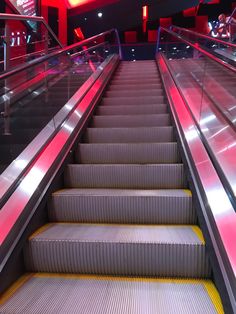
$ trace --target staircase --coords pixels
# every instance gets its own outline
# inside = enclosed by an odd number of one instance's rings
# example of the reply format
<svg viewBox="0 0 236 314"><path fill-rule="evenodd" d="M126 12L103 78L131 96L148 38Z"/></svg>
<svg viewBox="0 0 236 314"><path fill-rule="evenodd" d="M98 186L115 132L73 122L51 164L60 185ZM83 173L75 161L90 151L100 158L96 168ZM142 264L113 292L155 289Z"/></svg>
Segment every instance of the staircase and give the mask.
<svg viewBox="0 0 236 314"><path fill-rule="evenodd" d="M67 166L64 175L64 189L54 192L48 204L48 214L50 222L32 234L24 250L25 263L28 273L20 279L0 300L0 313L7 313L135 313L223 313L220 297L211 279L211 273L204 238L197 224L197 219L184 169L175 139L170 117L158 71L154 61L140 61L138 62L122 62L115 74L75 154L75 163Z"/></svg>

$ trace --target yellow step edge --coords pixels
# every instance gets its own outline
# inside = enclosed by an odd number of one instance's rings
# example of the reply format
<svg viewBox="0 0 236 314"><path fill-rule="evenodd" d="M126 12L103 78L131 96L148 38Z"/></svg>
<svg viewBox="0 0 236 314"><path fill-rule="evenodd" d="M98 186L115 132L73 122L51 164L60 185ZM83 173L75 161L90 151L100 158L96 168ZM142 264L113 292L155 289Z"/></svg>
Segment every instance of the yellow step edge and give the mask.
<svg viewBox="0 0 236 314"><path fill-rule="evenodd" d="M33 238L42 233L48 229L56 223L48 223L44 225L38 229L32 234L31 235L29 238L29 240L33 239Z"/></svg>
<svg viewBox="0 0 236 314"><path fill-rule="evenodd" d="M201 242L201 243L205 245L205 240L202 233L201 229L197 226L191 226L191 227L193 231L197 236Z"/></svg>
<svg viewBox="0 0 236 314"><path fill-rule="evenodd" d="M33 272L32 274L26 274L21 277L8 289L0 296L0 305L1 305L5 303L12 297L14 293L22 287L30 278L34 277L34 276Z"/></svg>
<svg viewBox="0 0 236 314"><path fill-rule="evenodd" d="M215 307L217 313L220 314L224 314L224 311L221 299L219 294L214 284L210 281L203 283L204 287L206 290L211 300Z"/></svg>
<svg viewBox="0 0 236 314"><path fill-rule="evenodd" d="M187 195L192 197L192 193L191 190L187 189L182 190L187 194Z"/></svg>
<svg viewBox="0 0 236 314"><path fill-rule="evenodd" d="M221 300L218 292L212 281L208 280L194 279L182 279L162 278L128 277L123 277L101 276L92 275L70 274L66 274L44 273L30 273L32 274L27 274L19 278L0 298L0 303L1 305L5 303L12 297L15 292L19 289L31 278L57 278L83 280L106 280L115 281L144 282L149 282L181 284L199 284L203 285L216 310L217 314L223 314L224 312Z"/></svg>

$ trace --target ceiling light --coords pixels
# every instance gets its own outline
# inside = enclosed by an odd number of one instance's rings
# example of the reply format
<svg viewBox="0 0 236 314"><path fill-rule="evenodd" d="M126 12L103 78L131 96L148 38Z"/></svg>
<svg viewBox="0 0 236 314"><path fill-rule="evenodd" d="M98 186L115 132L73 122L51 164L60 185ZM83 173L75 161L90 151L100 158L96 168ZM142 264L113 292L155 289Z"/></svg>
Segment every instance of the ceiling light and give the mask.
<svg viewBox="0 0 236 314"><path fill-rule="evenodd" d="M99 18L102 18L103 14L102 12L98 12L98 14L97 14Z"/></svg>

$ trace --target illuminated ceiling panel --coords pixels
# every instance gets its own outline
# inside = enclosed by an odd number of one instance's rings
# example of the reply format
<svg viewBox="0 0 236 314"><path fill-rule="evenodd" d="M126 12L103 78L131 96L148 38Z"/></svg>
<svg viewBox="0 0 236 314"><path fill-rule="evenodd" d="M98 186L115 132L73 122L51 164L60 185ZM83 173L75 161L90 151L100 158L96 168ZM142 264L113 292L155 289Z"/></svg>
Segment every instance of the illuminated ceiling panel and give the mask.
<svg viewBox="0 0 236 314"><path fill-rule="evenodd" d="M80 7L84 9L83 10L87 7L89 8L93 7L93 9L101 7L115 2L117 2L120 0L65 0L67 7L70 8Z"/></svg>

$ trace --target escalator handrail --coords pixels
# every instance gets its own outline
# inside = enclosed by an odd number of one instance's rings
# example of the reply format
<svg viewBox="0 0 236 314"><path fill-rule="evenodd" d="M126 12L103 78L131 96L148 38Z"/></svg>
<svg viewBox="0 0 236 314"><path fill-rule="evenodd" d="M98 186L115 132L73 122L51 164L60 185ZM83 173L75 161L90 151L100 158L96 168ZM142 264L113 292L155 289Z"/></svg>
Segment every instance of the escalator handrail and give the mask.
<svg viewBox="0 0 236 314"><path fill-rule="evenodd" d="M46 61L50 59L61 55L62 54L68 53L69 51L79 47L87 44L91 41L93 41L100 37L110 34L113 32L116 34L116 38L117 38L120 57L121 57L121 49L119 37L118 32L116 29L111 29L109 30L93 36L78 43L73 44L60 49L45 56L40 57L34 60L30 61L23 65L11 70L4 73L0 75L0 81L10 77L20 72L35 66Z"/></svg>
<svg viewBox="0 0 236 314"><path fill-rule="evenodd" d="M49 25L44 18L45 17L39 16L31 16L14 14L2 13L0 13L0 20L13 20L24 21L28 21L41 22L46 28L52 36L54 39L59 45L62 49L63 46L59 39L58 38Z"/></svg>
<svg viewBox="0 0 236 314"><path fill-rule="evenodd" d="M23 55L22 55L15 57L11 58L10 61L15 61L23 58L27 58L39 55L41 54L41 55L45 53L45 50L40 50L35 52L34 52ZM58 49L58 46L54 47L52 47L47 50L50 50ZM5 61L0 61L0 64L3 64L4 62ZM36 43L38 43L37 41Z"/></svg>
<svg viewBox="0 0 236 314"><path fill-rule="evenodd" d="M208 52L199 46L198 43L194 43L190 41L189 41L185 38L184 38L180 35L166 28L162 27L159 28L160 32L162 30L181 40L183 42L197 50L206 56L206 57L211 59L235 73L236 73L236 68L223 61L212 54ZM160 35L159 38L158 40L160 40ZM159 43L156 45L159 46Z"/></svg>
<svg viewBox="0 0 236 314"><path fill-rule="evenodd" d="M63 117L60 112L71 102L74 97L73 95L71 98L60 111L56 114L54 118L49 121L49 122L43 129L23 151L5 170L0 176L0 210L21 181L23 177L27 172L31 165L47 144L49 140L53 137L66 119L69 114L67 109L66 112L67 114ZM93 83L97 78L102 70L102 64L89 78L80 88L82 95L86 93L91 88ZM18 171L16 171L16 163L22 159L27 161L22 168ZM47 139L43 140L40 140L40 145L35 143L40 136ZM80 52L87 52L91 49L94 49L94 46ZM83 96L77 99L79 101Z"/></svg>
<svg viewBox="0 0 236 314"><path fill-rule="evenodd" d="M229 46L233 48L236 48L236 44L229 42L216 38L209 35L202 34L188 29L179 27L174 25L172 25L171 28L172 31L174 27L176 29L195 36L210 40L220 44L225 44L223 45Z"/></svg>
<svg viewBox="0 0 236 314"><path fill-rule="evenodd" d="M87 121L107 83L116 67L119 61L119 55L109 55L106 59L93 74L67 103L58 114L58 121L55 121L57 127L53 134L49 134L49 138L43 148L34 160L32 161L30 166L20 179L15 189L11 194L0 211L0 272L2 271L18 242L25 230L45 194L53 179L64 162L76 141L77 136ZM45 128L43 135L52 132L52 125L55 122L51 120ZM34 145L31 145L30 152L33 153Z"/></svg>
<svg viewBox="0 0 236 314"><path fill-rule="evenodd" d="M223 278L232 307L236 310L236 305L235 301L236 297L236 284L235 280L236 272L236 255L234 254L235 216L235 211L219 174L215 168L215 165L211 158L203 138L202 134L194 117L188 107L187 103L176 84L175 78L172 73L166 59L162 54L157 54L157 61L160 67L161 71L162 80L164 84L167 96L176 126L178 132L180 136L181 147L183 148L192 177L195 184L196 192L199 197L203 216L210 236ZM217 197L212 197L214 193Z"/></svg>

